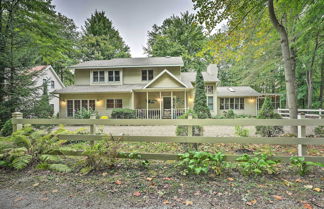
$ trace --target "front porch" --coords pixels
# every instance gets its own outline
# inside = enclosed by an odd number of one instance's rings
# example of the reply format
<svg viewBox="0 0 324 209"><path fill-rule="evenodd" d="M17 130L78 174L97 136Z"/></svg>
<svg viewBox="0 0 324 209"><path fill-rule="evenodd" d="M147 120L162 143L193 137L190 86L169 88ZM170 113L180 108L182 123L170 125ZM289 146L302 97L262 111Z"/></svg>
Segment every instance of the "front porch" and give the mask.
<svg viewBox="0 0 324 209"><path fill-rule="evenodd" d="M175 119L184 114L192 107L193 103L192 92L187 89L162 90L154 89L149 90L133 92L132 95L132 100L133 108L136 112L136 118L143 119Z"/></svg>

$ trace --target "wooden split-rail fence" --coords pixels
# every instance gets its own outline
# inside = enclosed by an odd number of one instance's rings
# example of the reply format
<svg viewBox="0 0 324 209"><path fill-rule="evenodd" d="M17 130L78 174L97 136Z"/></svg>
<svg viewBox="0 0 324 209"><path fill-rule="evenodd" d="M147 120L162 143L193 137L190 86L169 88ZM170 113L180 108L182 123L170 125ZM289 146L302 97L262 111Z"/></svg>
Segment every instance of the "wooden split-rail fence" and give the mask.
<svg viewBox="0 0 324 209"><path fill-rule="evenodd" d="M95 116L91 116L91 119L24 119L22 113L17 112L12 115L12 122L14 131L21 129L23 124L42 125L83 125L90 126L90 134L86 135L82 134L66 135L58 135L59 139L74 141L88 141L93 142L103 139L103 135L96 134L96 126L100 125L109 126L171 126L169 125L180 126L188 126L188 136L145 136L144 132L143 136L133 136L125 135L121 137L116 135L111 138L120 137L122 142L161 142L184 143L208 143L215 144L219 143L226 144L257 144L280 145L296 145L298 150L298 156L304 156L305 160L324 163L324 156L309 156L307 153L307 145L312 145L319 146L324 145L324 138L312 137L306 137L306 127L310 126L314 127L319 126L324 126L324 119L305 119L305 115L299 114L297 119L193 119L190 115L188 119L149 119L145 120L139 119L95 119ZM298 126L298 137L219 137L193 136L192 130L192 126ZM139 159L154 160L179 160L178 154L154 153L138 153ZM82 150L78 151L60 151L56 154L71 155L82 155ZM288 163L291 156L273 156L273 159L277 159ZM226 161L234 161L240 155L226 155ZM130 158L134 159L134 156L130 157L130 153L121 153L116 157L123 158Z"/></svg>

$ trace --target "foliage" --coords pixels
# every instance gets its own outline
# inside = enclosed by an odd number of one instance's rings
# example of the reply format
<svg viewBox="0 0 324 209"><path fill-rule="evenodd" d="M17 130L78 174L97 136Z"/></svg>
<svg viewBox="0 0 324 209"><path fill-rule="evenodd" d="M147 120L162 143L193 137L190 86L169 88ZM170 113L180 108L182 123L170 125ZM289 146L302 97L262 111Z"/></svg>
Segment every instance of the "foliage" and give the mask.
<svg viewBox="0 0 324 209"><path fill-rule="evenodd" d="M324 126L319 126L314 129L315 135L323 137L324 135Z"/></svg>
<svg viewBox="0 0 324 209"><path fill-rule="evenodd" d="M13 128L11 119L7 120L3 126L0 131L0 135L3 136L10 136L12 133Z"/></svg>
<svg viewBox="0 0 324 209"><path fill-rule="evenodd" d="M281 116L277 113L275 113L271 102L270 98L265 98L265 99L261 109L258 114L257 118L260 119L281 119ZM262 135L260 136L269 137L273 137L283 133L283 127L281 126L256 126L256 133Z"/></svg>
<svg viewBox="0 0 324 209"><path fill-rule="evenodd" d="M47 81L43 83L43 93L40 99L36 104L35 108L34 109L34 113L37 118L49 118L53 116L54 112L53 108L51 107L49 103L50 97L48 93L48 83Z"/></svg>
<svg viewBox="0 0 324 209"><path fill-rule="evenodd" d="M96 114L98 117L98 113L95 111L91 109L81 108L80 110L76 112L74 117L77 119L90 119L90 117L92 114Z"/></svg>
<svg viewBox="0 0 324 209"><path fill-rule="evenodd" d="M230 110L224 112L224 117L227 119L234 119L236 116L233 110L232 109L228 109Z"/></svg>
<svg viewBox="0 0 324 209"><path fill-rule="evenodd" d="M252 156L245 154L244 154L240 157L236 159L239 163L238 164L240 171L243 175L252 175L271 174L275 174L277 171L277 167L278 161L272 160L268 158L270 157L266 154L258 153L254 156Z"/></svg>
<svg viewBox="0 0 324 209"><path fill-rule="evenodd" d="M245 128L244 128L241 126L235 126L235 135L242 137L248 137L249 135L249 130Z"/></svg>
<svg viewBox="0 0 324 209"><path fill-rule="evenodd" d="M118 31L112 26L112 22L106 17L105 12L101 12L95 11L95 13L91 15L91 17L86 20L85 25L83 29L83 34L80 42L82 55L82 59L87 61L88 60L106 60L114 58L119 58L130 57L129 48L124 42Z"/></svg>
<svg viewBox="0 0 324 209"><path fill-rule="evenodd" d="M204 33L204 27L197 22L193 14L191 14L187 11L179 16L174 15L164 20L161 26L153 25L152 30L148 32L148 40L147 47L143 49L150 56L182 56L184 60L184 69L187 70L206 67L206 63L205 63L209 56L198 56L197 54L203 47L207 42L207 37ZM203 61L199 58L204 58L207 59Z"/></svg>
<svg viewBox="0 0 324 209"><path fill-rule="evenodd" d="M130 109L126 108L116 108L115 110L114 108L111 114L111 117L115 119L131 119L136 118L136 115L135 110Z"/></svg>
<svg viewBox="0 0 324 209"><path fill-rule="evenodd" d="M202 73L199 69L196 74L195 87L195 97L193 111L198 115L196 116L200 119L211 118L211 114L209 109L207 105L207 99L205 89L204 81Z"/></svg>
<svg viewBox="0 0 324 209"><path fill-rule="evenodd" d="M229 165L225 160L225 156L223 153L219 152L215 154L213 154L206 152L196 152L193 151L182 154L179 155L180 160L179 165L185 169L183 171L185 175L188 174L192 173L197 175L202 174L207 174L209 170L213 170L214 171L216 175L221 175L223 172L225 168L229 167Z"/></svg>
<svg viewBox="0 0 324 209"><path fill-rule="evenodd" d="M294 167L297 171L297 173L301 176L305 176L308 172L309 174L310 169L315 166L322 167L324 167L324 164L309 161L305 161L305 158L303 157L299 157L295 156L290 158L290 162L293 168Z"/></svg>

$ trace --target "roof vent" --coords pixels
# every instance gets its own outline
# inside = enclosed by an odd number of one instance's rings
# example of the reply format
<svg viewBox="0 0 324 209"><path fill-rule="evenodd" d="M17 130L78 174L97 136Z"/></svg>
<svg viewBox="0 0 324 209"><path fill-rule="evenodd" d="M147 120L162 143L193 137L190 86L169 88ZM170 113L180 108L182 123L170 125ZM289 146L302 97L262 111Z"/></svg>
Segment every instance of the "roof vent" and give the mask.
<svg viewBox="0 0 324 209"><path fill-rule="evenodd" d="M230 87L227 89L231 92L235 92L236 91L232 88Z"/></svg>

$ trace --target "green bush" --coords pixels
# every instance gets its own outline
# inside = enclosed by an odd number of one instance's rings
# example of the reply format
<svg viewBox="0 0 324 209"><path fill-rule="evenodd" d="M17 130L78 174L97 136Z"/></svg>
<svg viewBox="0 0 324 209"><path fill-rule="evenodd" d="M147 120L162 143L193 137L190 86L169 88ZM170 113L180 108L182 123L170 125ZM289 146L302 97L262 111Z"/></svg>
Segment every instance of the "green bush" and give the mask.
<svg viewBox="0 0 324 209"><path fill-rule="evenodd" d="M274 109L271 103L271 102L270 98L267 97L264 101L264 102L260 111L257 117L259 119L282 119L281 115L277 113L274 112ZM274 137L279 135L283 133L284 132L282 126L256 126L256 134L259 134L264 137Z"/></svg>
<svg viewBox="0 0 324 209"><path fill-rule="evenodd" d="M113 109L111 116L112 118L117 119L131 119L136 118L136 114L135 110L130 109L126 108L116 108L118 109Z"/></svg>
<svg viewBox="0 0 324 209"><path fill-rule="evenodd" d="M226 112L225 110L224 113L224 117L227 119L234 119L236 115L235 114L233 110L231 109L230 109Z"/></svg>
<svg viewBox="0 0 324 209"><path fill-rule="evenodd" d="M98 113L95 111L91 109L87 110L86 108L81 108L80 110L75 113L75 118L78 119L90 119L90 117L92 114L96 114L97 118L98 117Z"/></svg>
<svg viewBox="0 0 324 209"><path fill-rule="evenodd" d="M4 125L0 131L0 135L3 136L10 136L12 133L12 123L11 119L10 119L6 121Z"/></svg>
<svg viewBox="0 0 324 209"><path fill-rule="evenodd" d="M316 127L314 131L315 133L315 135L322 137L324 137L324 126L320 126Z"/></svg>
<svg viewBox="0 0 324 209"><path fill-rule="evenodd" d="M295 156L290 158L290 162L293 168L294 167L297 171L297 173L301 176L305 176L308 172L309 174L310 169L315 166L322 167L324 167L324 165L323 164L309 161L305 161L305 158L303 157L299 157Z"/></svg>

